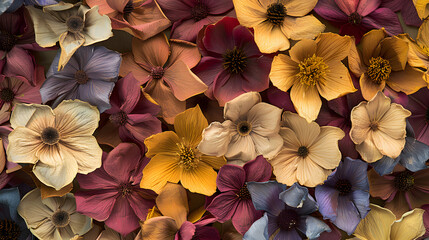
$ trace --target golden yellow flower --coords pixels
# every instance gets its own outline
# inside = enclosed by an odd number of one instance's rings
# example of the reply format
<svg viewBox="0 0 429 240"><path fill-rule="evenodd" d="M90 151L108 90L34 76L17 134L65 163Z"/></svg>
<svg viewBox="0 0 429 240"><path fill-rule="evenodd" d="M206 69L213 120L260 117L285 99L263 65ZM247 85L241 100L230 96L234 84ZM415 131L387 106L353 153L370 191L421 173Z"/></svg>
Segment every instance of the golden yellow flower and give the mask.
<svg viewBox="0 0 429 240"><path fill-rule="evenodd" d="M204 155L196 148L202 138L202 132L208 126L208 122L200 110L199 106L185 110L176 116L174 122L174 128L176 132L168 131L153 135L145 140L145 144L149 150L145 155L151 159L147 166L143 169L143 176L140 187L144 188L151 189L158 193L169 182L177 183L180 181L183 186L193 192L200 193L209 196L216 192L216 180L217 174L213 169L218 169L227 162L224 157L217 157Z"/></svg>
<svg viewBox="0 0 429 240"><path fill-rule="evenodd" d="M410 116L411 112L403 108L400 104L392 103L391 102L390 98L386 97L382 92L378 92L369 102L364 101L352 109L351 114L351 120L352 126L350 132L350 136L352 140L356 145L356 149L362 157L362 159L370 163L374 162L380 159L385 155L391 158L395 158L398 157L405 145L406 129L406 118Z"/></svg>
<svg viewBox="0 0 429 240"><path fill-rule="evenodd" d="M254 29L255 37L255 41L262 53L269 53L286 50L290 48L290 44L289 39L295 40L308 39L312 39L320 33L324 31L325 27L321 22L311 15L306 15L317 5L317 0L233 0L234 5L237 17L241 25Z"/></svg>
<svg viewBox="0 0 429 240"><path fill-rule="evenodd" d="M284 141L283 147L277 156L269 161L273 167L273 172L278 182L283 183L290 186L296 182L304 186L313 187L324 182L333 169L337 167L341 160L341 153L338 146L338 141L344 137L344 133L340 128L329 126L324 126L320 127L316 122L308 122L297 114L286 111L283 115L282 125L280 133Z"/></svg>
<svg viewBox="0 0 429 240"><path fill-rule="evenodd" d="M423 19L427 18L429 15L429 8L428 3L429 5L429 0L413 0L415 7L420 18Z"/></svg>
<svg viewBox="0 0 429 240"><path fill-rule="evenodd" d="M316 120L322 104L319 94L327 100L331 100L355 91L348 69L341 62L349 53L351 44L354 44L354 40L347 36L343 37L332 33L322 33L314 40L302 40L292 47L289 52L290 56L284 54L280 54L274 57L270 77L273 85L284 91L288 91L291 87L291 99L299 115L310 121Z"/></svg>

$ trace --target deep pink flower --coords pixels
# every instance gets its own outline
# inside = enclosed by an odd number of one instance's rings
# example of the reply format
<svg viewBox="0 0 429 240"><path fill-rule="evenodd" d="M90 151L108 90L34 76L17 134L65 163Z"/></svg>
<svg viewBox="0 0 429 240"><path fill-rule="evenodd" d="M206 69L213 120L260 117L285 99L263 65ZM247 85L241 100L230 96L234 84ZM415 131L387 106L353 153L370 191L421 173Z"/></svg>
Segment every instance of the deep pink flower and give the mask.
<svg viewBox="0 0 429 240"><path fill-rule="evenodd" d="M264 55L260 52L254 40L253 33L245 27L241 26L236 18L225 17L215 24L208 26L202 30L198 38L197 44L203 57L198 65L193 70L208 87L208 90L204 93L210 98L216 98L221 106L227 102L244 93L252 91L260 92L268 88L269 84L269 74L271 67L272 58Z"/></svg>
<svg viewBox="0 0 429 240"><path fill-rule="evenodd" d="M429 145L429 89L423 88L417 92L413 94L408 96L408 105L405 107L413 113L408 119L415 133L415 136L417 140Z"/></svg>
<svg viewBox="0 0 429 240"><path fill-rule="evenodd" d="M217 186L221 193L213 199L213 200L207 208L207 210L217 218L219 222L224 222L231 219L233 224L237 231L244 235L244 234L256 220L262 217L264 211L257 211L254 206L250 195L248 191L246 182L264 182L270 180L272 168L270 164L262 156L258 156L257 158L247 163L242 167L235 165L224 165L219 171L217 179Z"/></svg>
<svg viewBox="0 0 429 240"><path fill-rule="evenodd" d="M281 90L274 86L271 86L267 89L266 94L267 98L267 102L273 105L283 109L284 111L288 111L296 113L296 111L291 100L289 92L285 92Z"/></svg>
<svg viewBox="0 0 429 240"><path fill-rule="evenodd" d="M381 7L382 0L319 0L315 8L314 7L315 12L325 19L329 21L334 25L340 28L340 35L346 35L355 36L357 44L360 41L361 37L367 32L372 29L379 29L383 27L389 35L396 35L404 32L396 14L390 8Z"/></svg>
<svg viewBox="0 0 429 240"><path fill-rule="evenodd" d="M142 93L139 82L138 82L131 73L126 76L117 82L110 98L111 108L105 111L106 123L99 130L96 135L99 142L111 145L112 146L117 146L121 141L125 142L129 141L139 143L143 148L144 144L144 139L154 134L161 132L161 122L156 116L160 111L160 107L147 100Z"/></svg>
<svg viewBox="0 0 429 240"><path fill-rule="evenodd" d="M78 174L77 179L81 189L75 195L77 207L77 211L93 218L98 221L104 221L107 226L120 233L125 235L139 228L139 220L145 220L149 209L155 205L155 193L149 190L141 189L139 185L142 177L142 171L145 165L140 150L135 144L129 143L121 143L109 153L103 153L103 162L102 167L87 175Z"/></svg>
<svg viewBox="0 0 429 240"><path fill-rule="evenodd" d="M188 41L195 42L198 32L205 26L217 22L227 15L231 16L235 16L235 12L232 12L233 8L232 0L158 0L158 2L168 19L173 22L171 33L171 38L176 39L180 39Z"/></svg>
<svg viewBox="0 0 429 240"><path fill-rule="evenodd" d="M400 11L403 19L406 25L409 25L419 27L423 22L419 17L416 9L414 5L413 0L382 0L381 7L386 8L388 8L395 12L396 12Z"/></svg>

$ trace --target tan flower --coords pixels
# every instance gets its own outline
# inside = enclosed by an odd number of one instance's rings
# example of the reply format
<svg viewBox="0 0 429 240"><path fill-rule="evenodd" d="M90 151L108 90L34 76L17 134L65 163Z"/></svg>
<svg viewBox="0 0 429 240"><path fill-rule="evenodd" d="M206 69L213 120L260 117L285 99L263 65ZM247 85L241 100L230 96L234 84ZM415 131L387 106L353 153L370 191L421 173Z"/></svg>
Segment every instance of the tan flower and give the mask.
<svg viewBox="0 0 429 240"><path fill-rule="evenodd" d="M290 56L284 54L280 54L274 57L270 77L272 83L282 91L288 91L291 87L291 99L299 115L310 121L316 120L322 104L319 94L327 100L331 100L355 91L348 69L343 65L341 61L346 58L350 50L350 46L354 43L354 39L347 36L345 37L330 33L322 33L314 40L303 40L294 45L289 52Z"/></svg>
<svg viewBox="0 0 429 240"><path fill-rule="evenodd" d="M380 159L385 155L391 158L395 158L398 157L405 145L406 129L406 118L410 116L411 112L403 108L400 104L392 103L391 102L390 98L386 97L382 92L378 92L369 102L364 101L352 109L351 114L351 119L352 127L350 131L350 136L352 140L356 145L356 149L362 157L362 159L370 163L374 162Z"/></svg>
<svg viewBox="0 0 429 240"><path fill-rule="evenodd" d="M17 163L23 163L34 164L33 171L36 177L43 183L58 190L72 182L77 173L86 174L93 171L101 166L102 151L96 140L92 135L98 125L99 119L99 112L97 108L79 100L67 100L59 104L53 111L49 106L36 104L17 104L10 118L11 125L14 130L9 135L9 144L7 148L7 156L9 161Z"/></svg>
<svg viewBox="0 0 429 240"><path fill-rule="evenodd" d="M31 6L27 6L34 24L35 36L36 42L43 47L50 47L55 45L58 40L61 48L61 54L57 70L61 70L67 63L75 51L81 46L87 46L107 39L114 35L111 30L111 22L108 16L101 16L98 12L98 5L90 9L80 3L73 4L69 3L59 2L58 4L45 6L42 10Z"/></svg>
<svg viewBox="0 0 429 240"><path fill-rule="evenodd" d="M321 22L311 15L306 15L317 5L317 0L233 0L234 5L237 17L241 25L254 29L255 35L255 41L262 53L269 53L286 50L290 48L290 44L289 39L295 40L308 39L312 39L320 33L324 31L325 27Z"/></svg>
<svg viewBox="0 0 429 240"><path fill-rule="evenodd" d="M308 122L297 114L286 111L283 115L282 126L280 130L280 134L284 140L283 147L279 154L269 161L273 167L273 171L278 182L283 183L290 186L296 182L304 186L313 187L324 182L333 169L339 165L341 158L341 153L338 146L338 141L342 139L345 135L343 131L337 127L327 126L320 127L316 122Z"/></svg>
<svg viewBox="0 0 429 240"><path fill-rule="evenodd" d="M421 19L426 19L429 15L429 0L413 0L413 2L417 11L418 14Z"/></svg>
<svg viewBox="0 0 429 240"><path fill-rule="evenodd" d="M18 213L25 221L33 235L40 239L47 240L57 240L70 239L77 235L83 235L91 229L92 225L92 219L87 216L80 214L76 212L76 202L73 194L69 193L62 197L54 197L41 200L40 189L34 189L25 195L22 199L18 207Z"/></svg>

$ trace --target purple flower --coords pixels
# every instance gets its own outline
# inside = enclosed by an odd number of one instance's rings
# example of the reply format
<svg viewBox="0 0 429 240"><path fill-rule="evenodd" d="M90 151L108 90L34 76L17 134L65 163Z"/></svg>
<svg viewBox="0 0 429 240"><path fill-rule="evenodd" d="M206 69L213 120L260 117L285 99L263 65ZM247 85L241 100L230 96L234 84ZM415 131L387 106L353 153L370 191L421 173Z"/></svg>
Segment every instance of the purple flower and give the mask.
<svg viewBox="0 0 429 240"><path fill-rule="evenodd" d="M259 156L255 159L248 162L242 167L228 164L223 166L219 171L217 178L217 186L221 193L215 197L207 208L207 210L217 218L219 222L224 222L231 219L233 224L237 231L243 234L248 230L253 223L263 215L263 211L257 211L253 205L247 186L246 182L264 182L269 180L272 171L271 166L262 156Z"/></svg>
<svg viewBox="0 0 429 240"><path fill-rule="evenodd" d="M412 114L408 119L408 120L413 128L417 140L429 145L429 91L427 88L423 88L417 92L413 94L408 96L408 105L405 107L412 112Z"/></svg>
<svg viewBox="0 0 429 240"><path fill-rule="evenodd" d="M15 188L2 189L0 192L0 219L1 229L0 231L1 235L1 239L27 240L34 239L30 233L24 220L18 215L17 209L21 199L19 190L16 186Z"/></svg>
<svg viewBox="0 0 429 240"><path fill-rule="evenodd" d="M110 108L109 98L113 89L119 73L119 69L121 62L121 57L119 53L109 50L104 47L99 47L89 46L87 47L82 47L77 50L63 70L58 71L58 64L61 52L58 52L47 74L47 78L40 90L43 103L53 100L52 107L55 107L64 100L71 99L79 99L98 107L100 113Z"/></svg>
<svg viewBox="0 0 429 240"><path fill-rule="evenodd" d="M381 7L384 8L388 8L395 12L396 12L400 11L403 19L406 25L409 25L419 27L423 22L419 17L415 6L413 2L413 0L382 0Z"/></svg>
<svg viewBox="0 0 429 240"><path fill-rule="evenodd" d="M359 223L367 214L370 210L369 205L369 186L367 174L367 163L360 160L355 160L347 157L340 164L336 170L328 178L323 185L316 186L315 195L316 199L319 204L319 212L323 215L324 219L329 219L339 228L345 231L350 235L353 233Z"/></svg>

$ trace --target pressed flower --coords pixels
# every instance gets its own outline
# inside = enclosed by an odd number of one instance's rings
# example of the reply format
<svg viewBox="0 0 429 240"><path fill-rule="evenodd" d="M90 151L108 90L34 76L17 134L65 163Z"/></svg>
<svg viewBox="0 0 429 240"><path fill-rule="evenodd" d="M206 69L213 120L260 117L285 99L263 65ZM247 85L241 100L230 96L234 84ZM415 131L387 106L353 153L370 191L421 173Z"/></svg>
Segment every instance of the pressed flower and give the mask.
<svg viewBox="0 0 429 240"><path fill-rule="evenodd" d="M388 8L395 12L396 12L400 11L402 18L406 25L408 25L418 27L422 24L422 20L419 17L416 9L414 5L413 0L381 0L381 4L380 7L385 8L383 7ZM385 24L383 25L389 26L389 24Z"/></svg>
<svg viewBox="0 0 429 240"><path fill-rule="evenodd" d="M289 92L286 92L282 91L276 87L271 85L267 90L266 92L268 103L283 109L284 111L288 111L296 113L296 111L291 100Z"/></svg>
<svg viewBox="0 0 429 240"><path fill-rule="evenodd" d="M198 33L205 25L209 25L215 23L220 20L226 15L233 16L233 4L231 0L193 0L189 1L177 0L158 0L158 2L165 14L173 23L171 34L171 38L176 39L181 39L187 41L195 42Z"/></svg>
<svg viewBox="0 0 429 240"><path fill-rule="evenodd" d="M19 164L13 162L7 161L6 150L9 143L8 137L9 133L13 130L10 125L9 121L10 115L10 109L6 107L8 106L3 106L0 110L0 173L2 173L4 169L5 171L3 172L8 174L16 171L22 168ZM2 179L0 179L0 186L5 185L6 185L7 181L4 184Z"/></svg>
<svg viewBox="0 0 429 240"><path fill-rule="evenodd" d="M153 191L142 189L139 186L142 176L142 171L145 165L145 162L138 146L131 143L121 143L110 152L103 154L103 162L102 167L87 175L78 175L77 179L81 189L75 194L77 207L77 211L90 217L98 221L104 221L107 226L120 233L124 236L139 228L139 220L144 220L147 216L148 210L154 206L155 193Z"/></svg>
<svg viewBox="0 0 429 240"><path fill-rule="evenodd" d="M79 99L98 107L99 111L103 112L111 107L109 98L117 80L121 61L121 57L119 53L112 51L100 46L80 47L71 58L62 71L58 71L58 61L62 53L58 52L48 71L46 80L41 87L40 92L43 103L53 100L52 105L54 108L64 100L71 99Z"/></svg>
<svg viewBox="0 0 429 240"><path fill-rule="evenodd" d="M278 155L269 161L273 167L273 172L276 177L277 181L285 184L289 186L296 182L304 186L313 187L324 182L335 167L338 166L341 160L341 153L338 146L338 141L344 137L344 133L340 128L329 126L324 126L320 127L317 123L313 122L309 123L303 118L296 114L286 111L283 115L282 126L280 130L280 134L283 139L283 146Z"/></svg>
<svg viewBox="0 0 429 240"><path fill-rule="evenodd" d="M399 220L396 220L395 215L387 209L370 203L371 210L366 217L366 218L362 220L355 231L354 235L360 239L367 240L411 240L416 239L424 234L425 230L423 223L423 216L424 210L419 208L413 210L403 214Z"/></svg>
<svg viewBox="0 0 429 240"><path fill-rule="evenodd" d="M43 183L58 190L72 182L77 173L86 174L93 171L101 166L101 159L102 151L96 140L92 135L98 125L99 117L99 113L97 109L89 104L78 100L65 100L53 110L49 106L36 104L17 104L13 112L10 120L13 130L9 135L9 144L7 148L7 152L8 160L17 163L21 163L34 164L33 171L37 178Z"/></svg>
<svg viewBox="0 0 429 240"><path fill-rule="evenodd" d="M354 36L358 43L365 33L372 29L378 29L384 27L389 35L396 35L404 32L397 16L391 8L388 8L382 5L383 0L355 0L343 1L323 0L319 0L315 8L314 9L316 13L340 29L339 31L341 35L347 35Z"/></svg>
<svg viewBox="0 0 429 240"><path fill-rule="evenodd" d="M198 39L198 46L203 56L200 63L192 70L209 88L205 93L208 97L217 99L221 107L227 102L246 92L254 91L259 92L268 88L269 83L269 79L268 75L271 67L272 58L263 55L258 49L254 41L252 32L238 23L237 19L226 17L215 24L207 26L202 32L203 35Z"/></svg>
<svg viewBox="0 0 429 240"><path fill-rule="evenodd" d="M408 119L415 133L415 138L429 146L429 100L428 95L429 97L429 91L426 87L413 94L409 96L409 101L406 107L411 111L412 115Z"/></svg>
<svg viewBox="0 0 429 240"><path fill-rule="evenodd" d="M316 187L315 192L316 199L319 204L319 211L325 219L328 219L332 222L339 228L347 232L348 236L352 234L359 223L367 215L370 210L369 205L369 186L367 174L367 163L347 157L339 165L335 172L333 172L323 184Z"/></svg>
<svg viewBox="0 0 429 240"><path fill-rule="evenodd" d="M422 236L421 237L421 238L425 238L429 237L429 204L426 204L421 207L421 209L423 209L425 211L423 215L423 220L426 231L424 235Z"/></svg>
<svg viewBox="0 0 429 240"><path fill-rule="evenodd" d="M272 158L279 152L282 145L282 140L279 134L280 124L280 117L282 110L272 105L262 102L260 94L256 92L249 92L239 96L225 104L224 111L224 123L213 122L204 130L201 143L197 147L202 153L213 156L225 156L231 164L241 165L261 155L268 159Z"/></svg>
<svg viewBox="0 0 429 240"><path fill-rule="evenodd" d="M123 236L119 233L110 228L105 225L104 228L94 224L93 228L88 232L82 236L77 236L70 240L95 240L93 239L100 240L135 240L135 238L137 234L133 232L127 235L128 236Z"/></svg>
<svg viewBox="0 0 429 240"><path fill-rule="evenodd" d="M98 6L90 8L80 3L73 4L69 3L60 2L57 4L44 6L42 10L31 6L27 6L34 24L36 42L42 47L50 47L55 45L58 41L61 48L61 54L58 63L58 70L62 70L71 57L80 46L87 46L105 40L113 36L111 29L111 23L108 16L101 16L98 12Z"/></svg>
<svg viewBox="0 0 429 240"><path fill-rule="evenodd" d="M407 63L407 59L409 48L407 42L395 36L391 37L387 37L387 32L383 29L369 31L363 37L361 43L362 51L357 50L353 44L352 49L348 58L350 70L360 79L360 86L364 99L369 100L373 98L377 93L385 88L386 84L395 91L399 92L401 91L408 95L418 91L420 88L428 86L423 78L424 72L414 68Z"/></svg>
<svg viewBox="0 0 429 240"><path fill-rule="evenodd" d="M261 156L259 156L255 159L248 162L242 167L228 164L223 166L219 171L217 179L217 186L221 193L214 198L211 203L207 206L207 210L215 216L219 222L224 222L231 219L234 226L243 236L254 222L262 216L264 212L258 211L254 208L250 194L247 188L247 182L264 182L269 180L271 176L271 165Z"/></svg>
<svg viewBox="0 0 429 240"><path fill-rule="evenodd" d="M421 19L426 19L429 15L429 5L428 7L429 1L427 0L413 0L413 2L417 11L418 14Z"/></svg>
<svg viewBox="0 0 429 240"><path fill-rule="evenodd" d="M100 14L109 16L112 23L112 28L126 31L136 37L145 40L163 31L171 25L171 23L163 13L155 0L143 0L145 1L137 0L86 0L86 3L91 7L98 5Z"/></svg>
<svg viewBox="0 0 429 240"><path fill-rule="evenodd" d="M290 48L290 43L289 39L293 40L310 39L314 38L325 29L324 25L312 15L306 15L316 6L317 0L293 0L289 1L283 0L233 0L234 5L237 17L241 25L250 28L254 28L255 36L255 41L262 53L269 53L286 50Z"/></svg>
<svg viewBox="0 0 429 240"><path fill-rule="evenodd" d="M123 61L120 70L120 75L125 77L128 73L132 72L134 76L141 84L144 92L150 96L154 101L160 105L164 119L171 124L177 114L183 112L186 108L186 104L185 100L193 96L202 93L208 88L190 69L197 65L200 59L200 54L196 45L191 43L179 40L172 40L168 41L164 33L161 33L145 41L135 38L132 40L132 53L123 55Z"/></svg>
<svg viewBox="0 0 429 240"><path fill-rule="evenodd" d="M205 155L197 149L197 145L200 143L203 130L207 127L208 123L198 106L197 106L177 115L174 121L174 126L175 132L171 131L167 131L153 135L145 140L144 143L148 149L146 156L152 159L143 170L143 176L140 187L151 189L158 193L164 187L167 182L171 182L176 183L180 181L183 186L192 192L200 193L209 196L216 192L216 179L217 173L212 169L218 169L225 164L225 159L223 156L215 157Z"/></svg>
<svg viewBox="0 0 429 240"><path fill-rule="evenodd" d="M248 182L248 187L254 205L257 210L265 211L264 216L255 222L249 230L244 236L244 239L249 240L287 239L296 240L302 239L299 234L303 234L310 239L317 239L323 231L331 231L329 227L322 221L309 215L318 210L318 205L311 195L308 194L308 189L299 185L296 183L286 189L285 185L272 181L262 183L256 182Z"/></svg>
<svg viewBox="0 0 429 240"><path fill-rule="evenodd" d="M371 196L380 198L387 201L384 206L393 212L398 219L404 213L408 211L421 206L429 202L429 187L428 183L429 177L429 169L426 169L415 172L408 171L399 165L392 174L381 176L373 170L368 171L368 175L370 187L370 192Z"/></svg>
<svg viewBox="0 0 429 240"><path fill-rule="evenodd" d="M356 145L356 149L362 157L362 159L370 163L374 162L380 159L385 155L391 158L396 158L399 156L405 145L406 129L406 118L410 116L411 112L403 108L400 104L392 103L391 102L390 98L386 97L382 92L378 92L369 102L363 101L352 110L351 117L352 127L349 134L352 140Z"/></svg>
<svg viewBox="0 0 429 240"><path fill-rule="evenodd" d="M40 239L53 240L71 239L76 235L83 235L91 229L92 225L92 219L89 217L76 212L76 202L73 194L69 193L62 197L56 197L44 199L42 201L39 189L34 189L25 195L22 199L18 207L18 213L25 221L32 234Z"/></svg>
<svg viewBox="0 0 429 240"><path fill-rule="evenodd" d="M294 45L289 52L290 56L284 54L280 54L274 57L272 68L270 74L270 78L274 86L285 92L291 88L291 99L299 115L310 121L316 120L322 104L319 94L329 101L355 91L351 77L347 69L341 61L348 56L353 39L348 36L344 37L331 33L322 33L314 40L303 40Z"/></svg>
<svg viewBox="0 0 429 240"><path fill-rule="evenodd" d="M1 238L9 240L23 240L30 239L30 233L23 219L18 215L17 210L19 203L21 199L19 190L15 186L15 188L2 189L0 192L0 234Z"/></svg>

